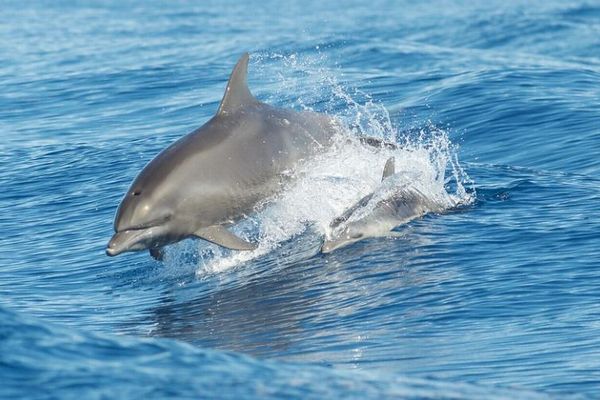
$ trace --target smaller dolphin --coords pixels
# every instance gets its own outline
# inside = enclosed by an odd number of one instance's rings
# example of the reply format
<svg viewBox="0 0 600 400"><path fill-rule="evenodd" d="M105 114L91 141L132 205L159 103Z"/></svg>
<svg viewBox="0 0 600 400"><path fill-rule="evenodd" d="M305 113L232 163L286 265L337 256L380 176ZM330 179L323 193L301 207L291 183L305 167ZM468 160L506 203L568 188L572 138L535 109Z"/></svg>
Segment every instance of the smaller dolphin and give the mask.
<svg viewBox="0 0 600 400"><path fill-rule="evenodd" d="M324 242L321 249L322 253L329 253L337 249L370 237L397 236L391 229L422 216L428 212L442 212L442 207L429 199L418 190L407 183L399 185L395 178L394 158L390 157L386 162L383 173L382 182L372 193L368 194L347 210L340 216L333 220L329 227L333 230Z"/></svg>

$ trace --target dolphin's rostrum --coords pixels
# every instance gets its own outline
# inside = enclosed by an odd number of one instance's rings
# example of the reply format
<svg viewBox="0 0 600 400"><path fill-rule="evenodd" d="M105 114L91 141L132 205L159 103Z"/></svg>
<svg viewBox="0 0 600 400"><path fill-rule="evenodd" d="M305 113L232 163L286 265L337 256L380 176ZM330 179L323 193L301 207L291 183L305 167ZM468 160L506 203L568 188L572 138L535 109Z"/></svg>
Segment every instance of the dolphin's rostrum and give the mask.
<svg viewBox="0 0 600 400"><path fill-rule="evenodd" d="M149 249L152 257L161 258L161 247L189 237L201 238L230 249L241 250L252 250L257 246L237 236L228 230L228 226L252 212L256 204L279 191L286 171L293 167L298 161L312 156L321 149L328 147L337 128L336 121L326 115L309 112L297 112L273 107L257 100L247 87L247 68L249 57L246 52L240 59L233 70L217 113L206 124L175 142L155 157L137 176L118 207L114 223L115 234L108 244L106 252L110 257L124 252Z"/></svg>

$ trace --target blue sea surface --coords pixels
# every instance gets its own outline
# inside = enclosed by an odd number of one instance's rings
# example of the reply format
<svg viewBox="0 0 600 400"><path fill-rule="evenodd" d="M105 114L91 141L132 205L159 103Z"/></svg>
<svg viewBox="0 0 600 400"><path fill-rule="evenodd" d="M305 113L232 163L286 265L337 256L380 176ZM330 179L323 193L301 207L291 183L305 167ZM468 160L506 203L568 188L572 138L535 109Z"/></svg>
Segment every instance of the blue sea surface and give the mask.
<svg viewBox="0 0 600 400"><path fill-rule="evenodd" d="M391 1L347 2L205 1L8 1L3 1L0 20L0 398L474 398L600 398L600 27L600 3L593 1ZM280 107L315 110L340 117L350 136L364 134L398 142L397 160L426 190L455 200L456 206L399 227L402 237L368 239L326 255L318 253L328 221L367 192L379 178L388 152L347 145L306 166L297 184L271 200L241 227L262 244L259 252L236 254L193 239L169 247L164 264L141 252L109 258L104 254L119 201L141 168L169 144L206 122L216 111L233 65L244 51L250 51L249 84L257 98Z"/></svg>

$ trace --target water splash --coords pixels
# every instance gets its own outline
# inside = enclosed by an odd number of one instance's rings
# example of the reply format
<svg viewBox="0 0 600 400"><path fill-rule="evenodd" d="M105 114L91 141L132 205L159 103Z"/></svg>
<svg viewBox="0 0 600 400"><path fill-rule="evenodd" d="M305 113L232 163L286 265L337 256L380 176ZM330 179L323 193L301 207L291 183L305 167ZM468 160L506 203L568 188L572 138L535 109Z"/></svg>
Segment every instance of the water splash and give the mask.
<svg viewBox="0 0 600 400"><path fill-rule="evenodd" d="M271 54L258 56L258 74L269 74L274 59L280 72L282 62L293 78L280 76L280 82L267 102L279 104L291 93L300 93L299 97L292 103L295 108L334 114L341 122L340 130L330 150L296 167L293 181L280 193L262 204L254 214L231 229L244 238L258 243L257 249L247 252L235 252L204 242L187 242L174 246L167 254L167 264L179 265L189 261L190 246L198 246L197 275L218 273L273 252L284 243L304 233L310 227L318 234L323 235L327 233L330 222L361 198L371 192L380 184L383 167L389 157L395 157L396 171L401 171L404 176L413 178L413 187L444 210L471 203L475 192L464 187L473 184L458 162L457 149L449 139L447 131L427 122L421 127L402 132L395 127L386 108L361 91L347 88L336 79L335 72L324 67L323 56L302 60L296 55ZM360 141L359 137L373 137L397 144L397 148L368 146ZM320 89L307 92L306 87Z"/></svg>

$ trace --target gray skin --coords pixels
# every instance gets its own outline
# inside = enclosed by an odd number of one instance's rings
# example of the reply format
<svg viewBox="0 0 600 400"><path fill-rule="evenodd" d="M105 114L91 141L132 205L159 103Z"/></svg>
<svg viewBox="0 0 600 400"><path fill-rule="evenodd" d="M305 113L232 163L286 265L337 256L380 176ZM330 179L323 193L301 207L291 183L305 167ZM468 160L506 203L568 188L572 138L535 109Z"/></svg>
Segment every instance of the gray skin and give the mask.
<svg viewBox="0 0 600 400"><path fill-rule="evenodd" d="M397 236L393 229L414 219L422 216L428 212L442 212L442 207L428 199L419 191L406 185L396 187L387 185L395 183L391 179L394 175L394 160L392 156L386 163L382 179L382 184L373 192L364 197L338 217L330 225L333 234L324 241L321 249L322 253L328 253L356 242L370 237Z"/></svg>
<svg viewBox="0 0 600 400"><path fill-rule="evenodd" d="M149 250L153 257L161 259L161 247L191 237L198 237L230 249L251 250L257 246L227 231L227 226L250 214L260 202L278 192L290 171L300 160L308 158L330 145L337 128L336 121L325 115L309 112L298 112L272 107L254 98L247 87L247 68L249 56L246 52L239 60L232 73L217 113L206 124L175 142L155 157L137 176L118 207L114 223L115 234L109 242L106 252L111 257L127 251Z"/></svg>

